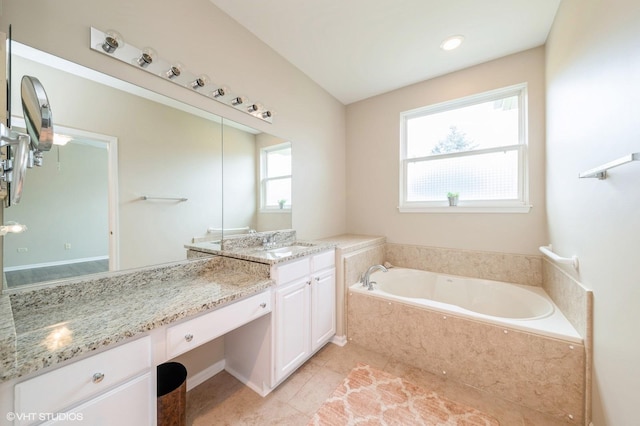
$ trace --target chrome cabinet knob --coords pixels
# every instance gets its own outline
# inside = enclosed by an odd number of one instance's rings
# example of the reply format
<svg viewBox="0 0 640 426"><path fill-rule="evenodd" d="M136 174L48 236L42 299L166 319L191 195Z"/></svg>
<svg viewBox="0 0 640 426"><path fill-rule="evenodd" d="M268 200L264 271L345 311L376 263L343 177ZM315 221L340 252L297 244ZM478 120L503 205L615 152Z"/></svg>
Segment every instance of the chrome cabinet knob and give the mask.
<svg viewBox="0 0 640 426"><path fill-rule="evenodd" d="M307 280L307 285L311 285L312 281L310 279L308 282Z"/></svg>
<svg viewBox="0 0 640 426"><path fill-rule="evenodd" d="M104 378L104 374L99 372L97 373L95 373L92 377L92 382L98 384L96 383L100 383Z"/></svg>
<svg viewBox="0 0 640 426"><path fill-rule="evenodd" d="M320 277L315 277L315 279L318 283L320 281Z"/></svg>
<svg viewBox="0 0 640 426"><path fill-rule="evenodd" d="M266 302L262 302L259 306L262 308L266 308L267 305Z"/></svg>
<svg viewBox="0 0 640 426"><path fill-rule="evenodd" d="M194 336L191 334L186 334L185 336L185 340L188 342L191 342L192 341Z"/></svg>

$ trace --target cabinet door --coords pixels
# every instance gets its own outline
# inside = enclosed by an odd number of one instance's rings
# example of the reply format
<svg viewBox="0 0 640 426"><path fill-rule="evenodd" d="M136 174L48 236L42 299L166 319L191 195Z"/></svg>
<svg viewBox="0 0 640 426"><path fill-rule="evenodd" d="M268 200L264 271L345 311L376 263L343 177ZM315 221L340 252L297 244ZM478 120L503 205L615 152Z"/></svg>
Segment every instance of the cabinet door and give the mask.
<svg viewBox="0 0 640 426"><path fill-rule="evenodd" d="M113 425L126 426L152 425L155 414L155 406L152 401L155 397L155 391L151 384L151 374L147 373L95 398L80 406L63 413L55 413L51 421L45 423L45 425L78 425L83 424L95 426L109 426Z"/></svg>
<svg viewBox="0 0 640 426"><path fill-rule="evenodd" d="M335 334L336 330L335 299L335 269L332 268L315 273L312 282L312 293L311 297L312 305L311 319L312 333L312 352L324 344Z"/></svg>
<svg viewBox="0 0 640 426"><path fill-rule="evenodd" d="M311 280L306 277L276 290L275 329L275 365L274 384L293 371L303 362L310 353L309 337L309 321L310 313L309 308L310 304Z"/></svg>

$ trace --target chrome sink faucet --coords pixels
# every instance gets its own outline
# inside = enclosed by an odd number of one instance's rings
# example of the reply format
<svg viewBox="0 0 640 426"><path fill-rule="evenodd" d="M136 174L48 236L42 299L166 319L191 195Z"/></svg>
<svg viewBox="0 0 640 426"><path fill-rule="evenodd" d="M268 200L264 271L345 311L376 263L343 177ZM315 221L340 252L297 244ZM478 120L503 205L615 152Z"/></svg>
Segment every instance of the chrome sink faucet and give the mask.
<svg viewBox="0 0 640 426"><path fill-rule="evenodd" d="M271 234L269 235L264 237L262 243L264 249L268 249L273 247L275 244L275 242L273 240L273 234Z"/></svg>
<svg viewBox="0 0 640 426"><path fill-rule="evenodd" d="M373 285L373 284L377 284L373 281L370 281L370 275L377 270L381 270L384 272L388 272L388 270L385 266L381 265L374 265L370 267L369 267L367 271L363 275L361 279L361 280L363 287L367 287L369 291L374 290Z"/></svg>

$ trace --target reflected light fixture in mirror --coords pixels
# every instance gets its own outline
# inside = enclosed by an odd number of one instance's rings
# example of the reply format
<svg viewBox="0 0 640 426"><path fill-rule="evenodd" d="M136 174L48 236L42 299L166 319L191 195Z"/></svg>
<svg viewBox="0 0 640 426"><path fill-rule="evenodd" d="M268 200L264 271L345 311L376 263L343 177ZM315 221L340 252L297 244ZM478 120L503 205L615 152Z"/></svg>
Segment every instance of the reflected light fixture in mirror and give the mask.
<svg viewBox="0 0 640 426"><path fill-rule="evenodd" d="M447 38L441 43L440 48L445 51L450 51L458 48L462 44L464 40L464 36L460 35L454 35L456 36L451 36Z"/></svg>
<svg viewBox="0 0 640 426"><path fill-rule="evenodd" d="M53 144L56 145L61 146L65 146L68 142L72 140L71 136L55 133L53 139Z"/></svg>
<svg viewBox="0 0 640 426"><path fill-rule="evenodd" d="M9 222L5 225L0 226L0 236L3 236L9 233L21 233L26 231L27 227L24 225L14 222Z"/></svg>
<svg viewBox="0 0 640 426"><path fill-rule="evenodd" d="M268 123L272 123L273 114L270 108L255 103L251 105L260 105L260 108L245 108L246 104L250 103L245 96L231 95L228 100L225 95L230 95L228 88L220 86L217 90L200 90L210 85L215 86L206 74L188 72L181 63L171 63L159 57L152 48L154 55L150 54L149 48L140 49L128 43L124 43L122 36L116 31L111 30L104 32L92 27L90 49L102 53L157 76L164 78L174 83L192 90L202 95L236 109Z"/></svg>

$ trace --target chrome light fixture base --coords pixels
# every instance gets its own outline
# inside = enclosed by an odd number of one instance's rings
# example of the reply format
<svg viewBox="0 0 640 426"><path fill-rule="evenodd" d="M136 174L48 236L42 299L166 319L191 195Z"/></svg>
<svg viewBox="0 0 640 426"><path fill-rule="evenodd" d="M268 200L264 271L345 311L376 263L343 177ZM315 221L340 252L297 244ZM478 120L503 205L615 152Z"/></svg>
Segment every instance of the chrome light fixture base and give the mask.
<svg viewBox="0 0 640 426"><path fill-rule="evenodd" d="M156 55L156 51L148 47L141 49L136 47L128 42L124 43L119 33L111 30L104 32L95 28L91 27L91 43L90 48L95 51L114 58L165 80L179 85L189 90L245 113L265 122L272 123L275 111L254 102L250 102L246 97L233 94L225 85L213 83L204 73L193 73L183 67L182 63L167 61ZM246 105L259 106L259 108L247 108ZM112 36L117 33L118 39Z"/></svg>

